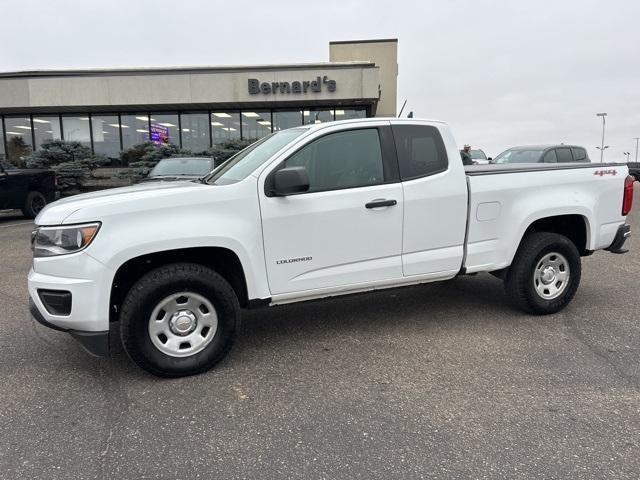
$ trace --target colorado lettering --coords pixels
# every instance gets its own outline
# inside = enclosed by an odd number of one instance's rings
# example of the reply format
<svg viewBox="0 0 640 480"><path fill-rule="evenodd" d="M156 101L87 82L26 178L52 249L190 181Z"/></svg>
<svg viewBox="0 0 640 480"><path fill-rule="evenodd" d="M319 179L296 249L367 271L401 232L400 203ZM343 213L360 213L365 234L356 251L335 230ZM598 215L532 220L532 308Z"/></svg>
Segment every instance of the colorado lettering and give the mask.
<svg viewBox="0 0 640 480"><path fill-rule="evenodd" d="M311 261L313 257L309 256L307 257L301 257L286 259L278 260L277 259L276 264L283 264L301 262L307 261Z"/></svg>

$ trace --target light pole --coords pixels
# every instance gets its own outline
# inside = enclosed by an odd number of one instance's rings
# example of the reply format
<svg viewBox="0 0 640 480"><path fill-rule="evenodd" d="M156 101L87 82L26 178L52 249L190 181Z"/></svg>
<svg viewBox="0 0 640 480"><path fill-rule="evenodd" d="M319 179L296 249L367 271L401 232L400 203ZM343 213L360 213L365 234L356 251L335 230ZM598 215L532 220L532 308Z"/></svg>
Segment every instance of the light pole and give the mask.
<svg viewBox="0 0 640 480"><path fill-rule="evenodd" d="M640 139L640 137L634 137L634 138L636 141L635 161L637 164L638 160L638 143Z"/></svg>
<svg viewBox="0 0 640 480"><path fill-rule="evenodd" d="M601 117L602 117L603 124L602 133L602 138L600 150L601 154L601 163L603 163L603 155L605 148L604 142L605 134L605 118L607 115L607 113L597 113L596 116Z"/></svg>
<svg viewBox="0 0 640 480"><path fill-rule="evenodd" d="M601 158L602 156L602 152L610 147L609 145L604 145L603 147L597 146L595 148L601 151ZM602 157L601 159L601 164L602 162Z"/></svg>
<svg viewBox="0 0 640 480"><path fill-rule="evenodd" d="M627 164L629 162L629 158L631 154L630 152L623 152L624 153L622 154L626 156L626 160Z"/></svg>

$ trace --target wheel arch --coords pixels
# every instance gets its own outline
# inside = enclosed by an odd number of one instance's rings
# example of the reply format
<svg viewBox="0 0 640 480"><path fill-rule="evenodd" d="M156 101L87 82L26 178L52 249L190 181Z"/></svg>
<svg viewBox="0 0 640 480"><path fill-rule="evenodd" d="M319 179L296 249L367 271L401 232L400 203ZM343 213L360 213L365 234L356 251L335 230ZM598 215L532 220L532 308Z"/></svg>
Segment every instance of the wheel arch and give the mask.
<svg viewBox="0 0 640 480"><path fill-rule="evenodd" d="M110 321L116 321L119 317L120 307L127 293L136 281L149 272L164 265L183 262L200 264L213 269L224 278L230 284L237 296L241 307L247 307L249 303L246 274L238 255L230 249L223 247L192 247L173 249L144 254L132 258L123 263L116 271L111 284L110 299Z"/></svg>
<svg viewBox="0 0 640 480"><path fill-rule="evenodd" d="M511 254L509 263L511 263L524 238L530 233L539 232L543 232L556 233L567 237L576 247L581 256L586 256L592 253L589 247L591 243L591 232L589 219L585 215L577 213L568 213L545 216L531 220L520 236L515 248Z"/></svg>

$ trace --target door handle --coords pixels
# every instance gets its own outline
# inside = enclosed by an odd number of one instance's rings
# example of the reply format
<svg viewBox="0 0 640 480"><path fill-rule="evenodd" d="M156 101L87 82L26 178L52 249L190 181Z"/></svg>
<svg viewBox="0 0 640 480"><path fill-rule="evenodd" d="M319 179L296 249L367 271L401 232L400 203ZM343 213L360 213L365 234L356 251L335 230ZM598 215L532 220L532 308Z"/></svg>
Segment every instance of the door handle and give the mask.
<svg viewBox="0 0 640 480"><path fill-rule="evenodd" d="M383 199L377 199L372 201L365 204L365 207L368 209L378 208L382 207L395 206L397 203L397 201L392 199L391 200Z"/></svg>

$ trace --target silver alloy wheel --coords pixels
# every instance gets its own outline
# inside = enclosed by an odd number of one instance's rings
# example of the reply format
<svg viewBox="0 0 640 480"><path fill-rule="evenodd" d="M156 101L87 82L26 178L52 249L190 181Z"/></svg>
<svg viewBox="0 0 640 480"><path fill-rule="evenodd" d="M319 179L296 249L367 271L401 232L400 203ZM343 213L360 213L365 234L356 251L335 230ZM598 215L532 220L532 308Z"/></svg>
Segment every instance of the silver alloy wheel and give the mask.
<svg viewBox="0 0 640 480"><path fill-rule="evenodd" d="M173 357L186 357L200 352L209 344L216 334L218 323L216 311L212 303L201 295L191 292L180 292L166 297L157 304L149 318L148 331L151 340L155 347L163 353Z"/></svg>
<svg viewBox="0 0 640 480"><path fill-rule="evenodd" d="M545 300L551 300L556 298L562 294L568 285L570 277L570 268L567 260L563 255L553 252L545 255L539 260L534 271L533 276L534 286L538 295Z"/></svg>

